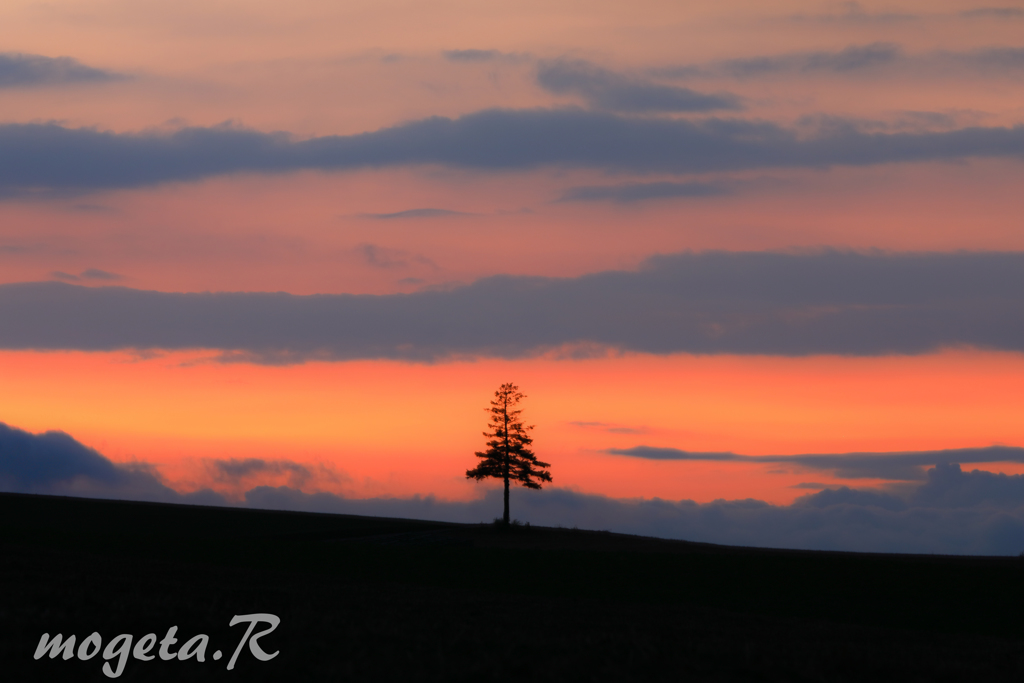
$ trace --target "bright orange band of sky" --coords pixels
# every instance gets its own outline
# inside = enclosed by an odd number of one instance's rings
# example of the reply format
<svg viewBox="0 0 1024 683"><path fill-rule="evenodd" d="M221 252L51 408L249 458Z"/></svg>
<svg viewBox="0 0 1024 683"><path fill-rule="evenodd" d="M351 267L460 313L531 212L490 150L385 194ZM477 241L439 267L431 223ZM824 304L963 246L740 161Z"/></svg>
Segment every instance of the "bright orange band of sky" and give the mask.
<svg viewBox="0 0 1024 683"><path fill-rule="evenodd" d="M32 431L63 430L117 462L137 460L156 464L170 483L183 490L209 485L234 495L257 482L221 483L212 480L203 459L250 458L281 459L328 467L331 473L313 486L354 496L433 494L452 500L479 496L479 488L462 477L483 444L487 401L500 382L515 381L527 395L524 416L535 426L535 452L551 464L555 485L611 496L706 500L751 497L786 504L803 491L789 487L800 482L837 482L826 475L788 467L702 462L654 462L603 453L603 449L645 445L697 451L730 451L749 455L917 450L1024 444L1024 355L957 351L917 357L847 358L831 357L633 356L584 360L475 361L429 365L387 362L312 363L299 366L271 367L203 361L204 355L179 353L142 358L123 353L5 353L0 354L0 412L8 424ZM1003 464L999 471L1024 470Z"/></svg>

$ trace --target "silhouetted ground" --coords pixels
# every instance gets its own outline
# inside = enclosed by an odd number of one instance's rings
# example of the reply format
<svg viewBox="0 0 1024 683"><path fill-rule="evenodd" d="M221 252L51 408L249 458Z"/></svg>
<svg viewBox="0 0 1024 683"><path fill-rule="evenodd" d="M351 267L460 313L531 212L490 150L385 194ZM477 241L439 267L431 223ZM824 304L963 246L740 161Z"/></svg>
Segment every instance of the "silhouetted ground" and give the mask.
<svg viewBox="0 0 1024 683"><path fill-rule="evenodd" d="M172 624L178 626L178 647L199 632L210 636L207 661L129 661L120 680L353 681L540 681L573 680L644 681L865 681L1020 680L1024 670L1024 559L877 555L735 548L576 530L462 525L403 520L211 508L0 494L0 679L13 681L104 680L102 655L87 661L31 658L42 633L84 636L98 630L105 643L120 633L163 635ZM246 626L227 627L233 614L276 613L282 624L259 643L278 657L261 663L244 650L232 672L225 666ZM225 652L220 662L210 658L215 648Z"/></svg>

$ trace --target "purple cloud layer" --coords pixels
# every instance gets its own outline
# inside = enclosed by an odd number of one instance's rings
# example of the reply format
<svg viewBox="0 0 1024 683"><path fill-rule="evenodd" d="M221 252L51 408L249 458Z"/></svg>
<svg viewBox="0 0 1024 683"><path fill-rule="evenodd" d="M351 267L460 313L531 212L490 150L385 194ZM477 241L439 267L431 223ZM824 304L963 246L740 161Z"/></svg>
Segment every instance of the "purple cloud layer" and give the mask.
<svg viewBox="0 0 1024 683"><path fill-rule="evenodd" d="M568 347L664 354L683 352L788 355L834 354L851 355L914 354L961 346L1024 352L1024 254L985 252L897 254L824 251L819 253L737 252L686 253L652 258L638 271L611 271L570 278L496 276L451 289L389 295L292 295L284 293L165 293L117 287L86 287L57 282L0 285L0 349L46 350L209 349L224 351L229 359L268 363L289 363L309 360L400 359L432 362L457 357L525 357Z"/></svg>
<svg viewBox="0 0 1024 683"><path fill-rule="evenodd" d="M696 120L633 117L576 109L485 110L455 119L433 117L358 135L321 137L298 141L283 133L267 133L227 126L185 128L169 134L107 132L49 124L0 124L0 195L129 188L243 172L278 173L304 169L335 170L418 165L434 165L483 170L527 170L542 167L567 167L638 173L697 173L774 168L818 168L981 158L1024 158L1024 126L963 128L941 132L866 133L851 127L835 127L808 139L796 131L769 122L714 118Z"/></svg>

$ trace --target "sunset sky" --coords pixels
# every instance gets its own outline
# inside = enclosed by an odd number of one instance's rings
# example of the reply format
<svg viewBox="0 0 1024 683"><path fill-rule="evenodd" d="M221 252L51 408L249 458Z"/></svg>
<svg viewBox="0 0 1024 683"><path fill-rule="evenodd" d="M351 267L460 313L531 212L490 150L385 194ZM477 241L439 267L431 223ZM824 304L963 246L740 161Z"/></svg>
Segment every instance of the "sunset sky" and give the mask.
<svg viewBox="0 0 1024 683"><path fill-rule="evenodd" d="M539 459L551 463L552 484L541 493L513 490L512 516L529 521L728 543L889 551L1018 554L1024 544L1024 2L670 2L399 0L6 2L0 10L0 422L0 490L488 521L501 513L496 486L464 478L484 445L488 400L503 381L518 384Z"/></svg>

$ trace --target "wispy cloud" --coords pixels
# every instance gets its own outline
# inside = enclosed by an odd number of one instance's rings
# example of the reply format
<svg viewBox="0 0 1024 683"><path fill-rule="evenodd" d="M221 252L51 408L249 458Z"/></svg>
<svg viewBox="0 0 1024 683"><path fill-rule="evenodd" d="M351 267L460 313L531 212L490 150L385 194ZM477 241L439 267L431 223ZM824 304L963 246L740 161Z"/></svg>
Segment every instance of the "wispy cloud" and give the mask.
<svg viewBox="0 0 1024 683"><path fill-rule="evenodd" d="M844 73L861 71L891 65L905 58L901 46L891 43L876 42L868 45L847 47L839 51L811 51L724 60L705 65L691 65L651 69L653 73L660 76L680 78L703 76L729 76L737 78L750 78L782 73L800 73L817 72Z"/></svg>
<svg viewBox="0 0 1024 683"><path fill-rule="evenodd" d="M452 50L447 50L442 53L445 59L452 62L461 63L478 63L507 62L516 63L530 60L532 58L528 54L520 53L510 53L492 49L454 49Z"/></svg>
<svg viewBox="0 0 1024 683"><path fill-rule="evenodd" d="M921 480L925 478L925 468L941 465L979 463L1024 463L1024 448L1001 446L930 451L903 452L778 455L748 456L724 452L692 452L671 448L638 446L630 448L609 448L605 453L654 460L710 461L743 462L749 464L790 464L802 469L826 471L841 479L853 479L862 478L901 481Z"/></svg>
<svg viewBox="0 0 1024 683"><path fill-rule="evenodd" d="M50 273L51 277L57 279L70 282L75 282L83 280L104 281L108 282L117 281L123 279L122 275L94 268L90 268L81 272L77 275L61 271L54 271Z"/></svg>
<svg viewBox="0 0 1024 683"><path fill-rule="evenodd" d="M717 78L756 79L777 76L825 74L838 77L865 75L877 76L882 73L901 72L918 78L923 72L945 77L965 70L992 75L1017 75L1024 66L1024 48L999 46L984 47L961 51L941 50L912 54L896 43L877 42L863 45L852 45L837 51L804 51L721 60L703 64L688 64L656 67L649 70L652 76L671 79Z"/></svg>
<svg viewBox="0 0 1024 683"><path fill-rule="evenodd" d="M406 268L412 265L425 266L436 269L436 263L421 255L411 253L405 250L384 247L367 243L356 247L357 252L367 265L383 269L399 269Z"/></svg>
<svg viewBox="0 0 1024 683"><path fill-rule="evenodd" d="M966 18L983 18L1006 19L1024 18L1024 9L1017 7L982 7L969 10L961 11L959 15Z"/></svg>
<svg viewBox="0 0 1024 683"><path fill-rule="evenodd" d="M287 474L297 479L293 486L301 486L313 475L308 468L300 464L285 460L269 460L254 458L238 459L233 458L226 460L212 460L207 463L218 481L235 481L258 475L269 474Z"/></svg>
<svg viewBox="0 0 1024 683"><path fill-rule="evenodd" d="M90 268L80 272L80 278L88 280L116 281L122 279L121 275L114 273L94 268Z"/></svg>
<svg viewBox="0 0 1024 683"><path fill-rule="evenodd" d="M83 83L99 83L119 80L123 80L126 76L109 71L87 66L70 57L49 57L38 55L18 53L0 53L0 88L50 86Z"/></svg>
<svg viewBox="0 0 1024 683"><path fill-rule="evenodd" d="M703 94L687 88L655 83L643 77L618 73L581 60L544 60L538 64L537 83L550 92L561 95L575 95L581 97L593 108L607 111L633 113L660 112L704 112L718 110L738 110L743 108L739 97L731 94Z"/></svg>
<svg viewBox="0 0 1024 683"><path fill-rule="evenodd" d="M308 465L286 459L238 458L229 459L208 459L204 461L207 473L212 483L231 492L238 498L247 489L257 485L266 485L273 482L300 489L313 488L352 482L349 476L324 463L317 465Z"/></svg>
<svg viewBox="0 0 1024 683"><path fill-rule="evenodd" d="M736 184L695 182L653 182L649 183L626 183L614 185L579 186L566 189L557 201L562 202L581 202L610 201L618 203L633 203L641 201L656 199L689 198L719 196L731 194Z"/></svg>
<svg viewBox="0 0 1024 683"><path fill-rule="evenodd" d="M596 429L614 434L643 434L651 430L644 427L630 427L597 421L572 421L568 424L587 429Z"/></svg>
<svg viewBox="0 0 1024 683"><path fill-rule="evenodd" d="M878 24L897 24L918 21L925 17L921 15L903 12L877 12L866 10L860 2L854 1L840 2L838 11L810 14L801 14L791 15L785 19L792 22L805 23L809 22L830 24L837 23L863 24L867 25Z"/></svg>
<svg viewBox="0 0 1024 683"><path fill-rule="evenodd" d="M81 279L79 276L69 273L62 271L53 271L50 273L50 277L61 280L68 281L77 281Z"/></svg>
<svg viewBox="0 0 1024 683"><path fill-rule="evenodd" d="M431 218L467 216L471 216L476 214L459 211L435 208L418 208L389 213L364 213L358 214L359 217L381 220Z"/></svg>

